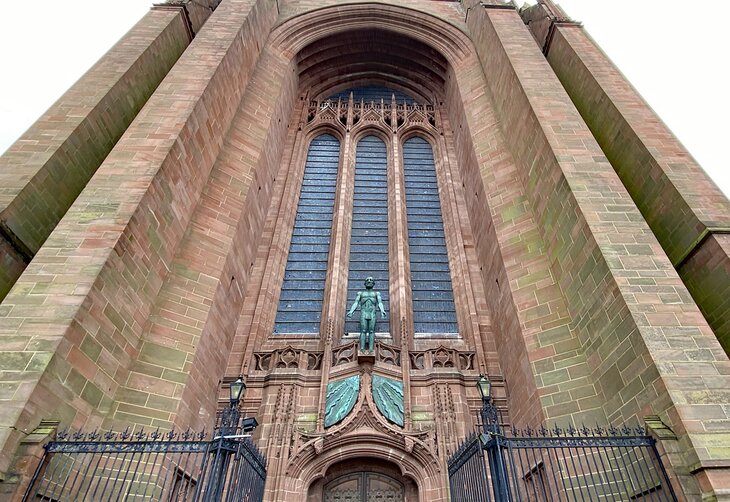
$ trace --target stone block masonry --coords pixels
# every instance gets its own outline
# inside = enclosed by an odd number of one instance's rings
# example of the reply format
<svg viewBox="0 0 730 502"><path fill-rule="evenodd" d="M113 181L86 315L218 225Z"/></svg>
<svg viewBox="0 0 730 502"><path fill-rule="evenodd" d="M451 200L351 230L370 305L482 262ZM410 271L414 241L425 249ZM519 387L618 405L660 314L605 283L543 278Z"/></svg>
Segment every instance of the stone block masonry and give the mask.
<svg viewBox="0 0 730 502"><path fill-rule="evenodd" d="M469 14L469 25L495 102L508 143L520 167L520 174L546 243L552 269L567 300L595 381L606 400L603 406L610 419L621 422L650 411L661 415L679 434L684 457L673 461L689 493L697 493L704 470L728 463L726 451L710 446L721 436L730 432L730 421L722 405L713 408L713 416L688 388L702 387L695 392L718 397L723 404L729 402L727 373L730 363L672 265L541 52L516 10L484 7ZM696 418L699 413L714 424L711 433ZM677 351L677 334L688 351ZM707 376L699 382L698 372Z"/></svg>
<svg viewBox="0 0 730 502"><path fill-rule="evenodd" d="M265 500L317 500L336 476L371 469L399 478L424 501L448 501L446 461L476 424L480 403L475 383L483 372L492 380L493 398L510 424L635 423L649 416L673 431L661 441L673 478L688 500L720 498L727 491L730 468L730 361L714 335L730 322L725 292L730 235L722 233L729 211L697 174L669 136L638 105L601 58L557 10L527 19L505 2L406 0L223 0L186 1L160 5L44 116L8 154L20 165L3 189L0 281L11 289L0 305L0 480L23 476L23 438L45 419L73 428L208 428L225 400L226 384L242 373L249 387L241 407L261 423L253 438L269 457ZM390 331L367 361L358 358L344 330L358 140L375 133L386 143L390 274ZM330 239L320 333L272 334L310 140L325 131L342 139L332 223L321 232ZM444 226L424 235L447 245L450 273L460 333L415 333L408 226L403 194L403 143L416 136L431 143L439 197L422 197L423 214L436 209ZM364 382L351 415L335 426L324 427L327 383L356 375ZM418 96L424 104L323 102L320 98L357 86L386 86ZM374 405L369 383L375 375L403 381L403 425L389 423ZM143 68L152 63L157 80L143 104L136 102ZM312 253L319 250L303 238L293 244ZM311 270L298 270L291 277L309 282ZM162 58L166 46L183 54ZM115 104L127 93L136 104ZM75 194L54 202L55 191ZM597 119L583 108L597 105ZM0 483L0 498L13 488Z"/></svg>
<svg viewBox="0 0 730 502"><path fill-rule="evenodd" d="M670 131L578 23L563 21L555 17L553 3L547 0L522 13L527 23L532 17L552 24L550 29L528 22L545 53L548 61L610 162L726 351L730 353L730 327L727 300L730 295L730 273L710 275L707 269L697 267L698 260L692 257L697 253L717 266L713 270L720 272L730 269L730 255L717 242L730 232L730 202Z"/></svg>
<svg viewBox="0 0 730 502"><path fill-rule="evenodd" d="M15 343L3 345L3 388L0 439L0 472L8 469L18 439L43 416L59 416L65 424L76 426L101 424L101 416L109 412L118 386L125 383L131 362L139 357L141 334L183 236L248 81L258 53L243 58L244 42L267 34L274 17L248 24L248 15L258 6L268 13L273 7L272 1L231 1L217 10L129 128L47 240L0 308L0 331L5 341L12 339Z"/></svg>
<svg viewBox="0 0 730 502"><path fill-rule="evenodd" d="M0 159L0 242L0 259L5 266L0 274L0 301L5 297L28 263L36 253L151 95L190 42L185 21L178 10L152 10L38 120ZM91 206L85 216L88 221L104 212L104 208Z"/></svg>

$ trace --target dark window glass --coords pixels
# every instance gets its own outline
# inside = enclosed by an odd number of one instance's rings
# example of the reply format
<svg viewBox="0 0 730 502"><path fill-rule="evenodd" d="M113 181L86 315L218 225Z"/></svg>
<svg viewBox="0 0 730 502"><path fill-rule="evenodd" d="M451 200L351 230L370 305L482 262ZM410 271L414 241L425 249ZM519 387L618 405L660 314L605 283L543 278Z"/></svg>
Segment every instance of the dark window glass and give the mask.
<svg viewBox="0 0 730 502"><path fill-rule="evenodd" d="M294 226L274 328L274 334L294 334L299 333L310 334L319 332L332 224L340 146L338 139L327 134L316 137L311 143L309 148Z"/></svg>
<svg viewBox="0 0 730 502"><path fill-rule="evenodd" d="M385 143L375 136L367 136L358 142L356 156L355 180L348 280L348 309L354 300L358 291L364 289L363 283L366 277L371 276L375 279L375 290L380 292L386 312L389 313L389 294L388 219L387 176L387 151ZM359 332L359 317L356 313L346 326L348 332ZM377 332L388 332L387 322L382 322L378 312Z"/></svg>
<svg viewBox="0 0 730 502"><path fill-rule="evenodd" d="M394 94L398 103L407 102L405 103L412 104L416 102L414 98L400 91L382 86L361 86L363 87L349 88L331 96L326 99L336 101L340 99L344 101L348 100L351 92L355 101L378 102L382 100L386 103L390 103L392 94Z"/></svg>
<svg viewBox="0 0 730 502"><path fill-rule="evenodd" d="M432 147L426 140L416 137L405 142L403 148L405 187L413 304L414 324L416 334L434 333L435 334L458 333L458 328L449 266Z"/></svg>

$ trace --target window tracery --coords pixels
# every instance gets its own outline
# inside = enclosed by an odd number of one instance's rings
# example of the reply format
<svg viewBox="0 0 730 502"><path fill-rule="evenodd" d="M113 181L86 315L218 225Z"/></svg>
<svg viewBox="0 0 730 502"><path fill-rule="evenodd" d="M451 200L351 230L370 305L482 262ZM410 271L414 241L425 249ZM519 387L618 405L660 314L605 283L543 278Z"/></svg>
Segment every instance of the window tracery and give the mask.
<svg viewBox="0 0 730 502"><path fill-rule="evenodd" d="M313 139L309 145L303 182L273 332L278 335L318 335L323 316L339 327L335 330L346 337L358 332L356 320L344 321L345 306L351 302L366 276L375 276L377 290L381 292L391 321L379 321L376 329L382 336L399 338L400 327L405 320L410 332L418 336L453 336L459 333L449 256L445 237L433 141L441 135L437 122L438 112L432 104L423 104L391 89L375 86L342 90L323 101L311 100L303 111L302 130ZM318 238L306 235L303 229L309 210L318 211L308 200L312 175L324 172L315 164L324 160L318 152L318 142L325 136L337 143L337 154L330 151L331 159L339 158L340 142L330 134L317 134L320 129L337 129L342 135L342 164L331 161L323 192L329 194L329 212L318 219L319 226L327 225L333 242L323 242L325 228L318 228ZM291 281L311 279L307 287L318 291L301 292ZM302 253L313 253L318 260L304 261ZM329 248L346 250L329 258ZM346 215L340 227L337 222L337 214Z"/></svg>

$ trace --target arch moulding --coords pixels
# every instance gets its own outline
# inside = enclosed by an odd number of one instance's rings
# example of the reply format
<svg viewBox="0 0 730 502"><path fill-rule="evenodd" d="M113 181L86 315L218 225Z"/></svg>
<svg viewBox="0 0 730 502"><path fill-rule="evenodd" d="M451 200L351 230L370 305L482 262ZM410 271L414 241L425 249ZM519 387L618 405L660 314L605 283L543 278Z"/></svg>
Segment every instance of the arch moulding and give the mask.
<svg viewBox="0 0 730 502"><path fill-rule="evenodd" d="M327 7L301 14L285 21L273 30L269 43L290 59L306 46L327 36L360 29L380 29L404 35L427 45L440 53L453 66L474 53L472 42L466 34L455 26L430 14L399 6L376 3L356 4Z"/></svg>
<svg viewBox="0 0 730 502"><path fill-rule="evenodd" d="M419 500L433 502L446 501L445 485L441 478L445 475L435 451L433 431L413 432L400 429L388 423L382 418L377 410L370 391L370 373L364 373L361 395L349 417L342 423L333 427L326 435L317 435L309 437L289 463L286 472L285 489L287 493L298 493L304 496L315 481L325 477L329 468L342 461L365 458L383 460L399 467L402 475L414 481L418 488Z"/></svg>

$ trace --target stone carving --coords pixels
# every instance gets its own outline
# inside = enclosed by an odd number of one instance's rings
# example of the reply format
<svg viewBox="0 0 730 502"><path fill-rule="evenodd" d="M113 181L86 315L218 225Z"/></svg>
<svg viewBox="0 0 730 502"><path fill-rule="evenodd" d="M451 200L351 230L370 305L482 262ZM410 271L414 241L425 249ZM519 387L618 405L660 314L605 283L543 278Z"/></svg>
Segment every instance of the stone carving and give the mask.
<svg viewBox="0 0 730 502"><path fill-rule="evenodd" d="M317 123L327 123L334 124L338 122L347 128L348 112L352 108L352 118L349 126L354 126L361 122L365 124L381 124L390 130L395 131L411 126L430 127L436 128L436 115L434 106L415 103L396 103L395 108L395 123L393 123L393 104L391 100L367 101L354 101L338 99L337 101L310 101L306 117L306 124Z"/></svg>
<svg viewBox="0 0 730 502"><path fill-rule="evenodd" d="M376 342L376 354L375 361L378 362L393 365L398 367L401 365L400 358L401 351L399 348L380 342Z"/></svg>
<svg viewBox="0 0 730 502"><path fill-rule="evenodd" d="M322 352L310 352L288 346L271 352L259 353L254 353L254 369L258 371L271 371L277 369L295 369L320 370L323 356Z"/></svg>
<svg viewBox="0 0 730 502"><path fill-rule="evenodd" d="M327 456L337 457L355 448L361 457L364 451L379 451L397 458L403 453L408 453L410 457L427 475L436 477L440 475L443 464L438 458L435 426L433 424L422 430L415 431L407 430L384 417L383 413L377 409L373 392L365 392L339 426L329 428L324 433L299 429L294 431L297 437L294 441L298 446L296 454L290 457L287 467L287 475L297 477L303 469L317 459ZM365 373L361 375L363 387L372 387L373 374Z"/></svg>
<svg viewBox="0 0 730 502"><path fill-rule="evenodd" d="M415 369L425 369L425 352L412 352L408 355L410 355L410 359L411 367Z"/></svg>
<svg viewBox="0 0 730 502"><path fill-rule="evenodd" d="M353 314L359 307L361 311L360 320L360 350L371 352L374 350L376 321L376 306L380 310L382 319L386 319L386 315L380 293L372 290L376 281L371 277L367 277L364 282L366 290L358 292L356 298L347 314L348 319L352 318Z"/></svg>
<svg viewBox="0 0 730 502"><path fill-rule="evenodd" d="M332 366L337 366L342 364L346 364L352 362L356 360L357 348L358 342L352 342L347 344L343 345L332 350Z"/></svg>
<svg viewBox="0 0 730 502"><path fill-rule="evenodd" d="M360 387L360 378L358 374L350 377L328 383L326 397L324 426L326 428L341 422L352 410L358 398Z"/></svg>
<svg viewBox="0 0 730 502"><path fill-rule="evenodd" d="M379 375L373 375L372 380L372 394L377 408L387 420L402 427L404 426L404 393L403 382L383 377Z"/></svg>
<svg viewBox="0 0 730 502"><path fill-rule="evenodd" d="M475 370L474 360L475 354L472 352L463 352L441 346L436 348L424 351L417 351L409 353L411 367L415 369L448 368L453 368L460 371L471 370Z"/></svg>
<svg viewBox="0 0 730 502"><path fill-rule="evenodd" d="M459 371L475 370L475 353L460 351L441 346L430 350L408 352L406 357L410 358L411 369L452 368ZM397 367L401 367L401 348L380 341L375 341L375 363L389 364ZM357 354L358 342L351 342L332 350L332 367L357 361ZM318 359L318 369L321 364Z"/></svg>
<svg viewBox="0 0 730 502"><path fill-rule="evenodd" d="M387 364L399 367L401 366L401 348L386 344L380 341L375 341L375 362ZM358 342L352 342L343 345L332 350L332 367L353 362L357 360L357 354Z"/></svg>

